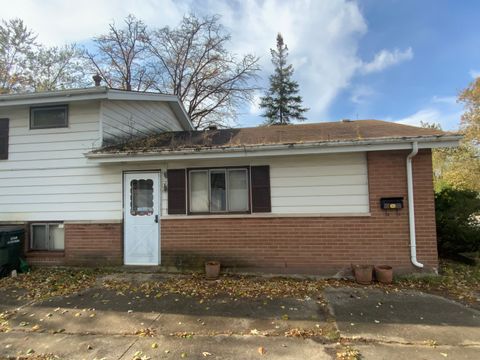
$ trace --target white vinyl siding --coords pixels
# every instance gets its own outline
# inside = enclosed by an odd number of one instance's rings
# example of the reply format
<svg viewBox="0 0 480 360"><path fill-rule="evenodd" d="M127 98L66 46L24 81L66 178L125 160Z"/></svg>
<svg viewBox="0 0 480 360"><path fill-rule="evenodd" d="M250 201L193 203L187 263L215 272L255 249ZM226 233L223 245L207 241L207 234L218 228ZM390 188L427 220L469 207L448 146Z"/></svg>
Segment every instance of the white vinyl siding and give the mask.
<svg viewBox="0 0 480 360"><path fill-rule="evenodd" d="M131 138L146 136L165 131L181 131L183 128L168 104L164 102L121 101L106 100L102 102L101 110L103 139L104 144L108 144L121 142Z"/></svg>
<svg viewBox="0 0 480 360"><path fill-rule="evenodd" d="M6 114L10 119L10 149L9 160L0 162L0 221L57 221L80 220L118 220L122 218L121 206L122 202L122 169L118 166L101 166L91 163L84 157L84 153L100 146L99 118L100 110L100 102L78 102L69 104L69 128L29 129L29 107L22 107L0 110L1 115Z"/></svg>
<svg viewBox="0 0 480 360"><path fill-rule="evenodd" d="M272 215L333 214L369 214L368 178L366 153L344 153L339 154L296 156L289 156L273 157L262 159L239 159L172 162L161 166L162 169L168 168L225 167L229 166L270 165L270 176ZM168 193L163 191L162 202L162 217L174 217L179 215L168 215L167 209ZM164 176L161 181L166 181Z"/></svg>

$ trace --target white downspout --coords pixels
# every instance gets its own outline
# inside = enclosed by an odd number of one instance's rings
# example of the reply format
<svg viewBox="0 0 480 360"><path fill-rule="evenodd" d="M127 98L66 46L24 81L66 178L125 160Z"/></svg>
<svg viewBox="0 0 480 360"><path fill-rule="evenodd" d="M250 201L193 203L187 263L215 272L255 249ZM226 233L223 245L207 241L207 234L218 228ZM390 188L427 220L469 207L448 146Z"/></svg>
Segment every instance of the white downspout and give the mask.
<svg viewBox="0 0 480 360"><path fill-rule="evenodd" d="M419 268L423 268L425 266L417 261L416 242L415 220L414 205L413 175L412 166L412 158L417 155L418 151L418 143L413 141L412 146L412 151L407 157L407 184L408 202L409 224L410 243L410 247L411 261L413 265Z"/></svg>

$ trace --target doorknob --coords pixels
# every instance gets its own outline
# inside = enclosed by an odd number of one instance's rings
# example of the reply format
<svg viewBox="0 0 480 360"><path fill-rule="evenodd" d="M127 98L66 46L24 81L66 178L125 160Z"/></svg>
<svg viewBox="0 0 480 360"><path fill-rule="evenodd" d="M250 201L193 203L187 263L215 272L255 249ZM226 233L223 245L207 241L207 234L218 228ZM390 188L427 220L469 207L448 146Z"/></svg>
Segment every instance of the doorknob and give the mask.
<svg viewBox="0 0 480 360"><path fill-rule="evenodd" d="M159 217L158 215L155 215L154 221L156 222L154 223L158 223Z"/></svg>

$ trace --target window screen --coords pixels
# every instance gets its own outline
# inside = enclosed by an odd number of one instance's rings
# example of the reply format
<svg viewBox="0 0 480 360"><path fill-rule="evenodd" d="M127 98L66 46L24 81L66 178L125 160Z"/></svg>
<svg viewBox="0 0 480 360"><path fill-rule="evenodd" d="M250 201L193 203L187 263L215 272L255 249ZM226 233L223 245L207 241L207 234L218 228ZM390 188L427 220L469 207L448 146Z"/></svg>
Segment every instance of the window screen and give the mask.
<svg viewBox="0 0 480 360"><path fill-rule="evenodd" d="M229 211L248 211L248 198L249 194L248 189L248 173L246 169L229 169L228 172L228 197Z"/></svg>
<svg viewBox="0 0 480 360"><path fill-rule="evenodd" d="M204 171L190 171L190 212L209 212L209 206L208 171L206 170Z"/></svg>

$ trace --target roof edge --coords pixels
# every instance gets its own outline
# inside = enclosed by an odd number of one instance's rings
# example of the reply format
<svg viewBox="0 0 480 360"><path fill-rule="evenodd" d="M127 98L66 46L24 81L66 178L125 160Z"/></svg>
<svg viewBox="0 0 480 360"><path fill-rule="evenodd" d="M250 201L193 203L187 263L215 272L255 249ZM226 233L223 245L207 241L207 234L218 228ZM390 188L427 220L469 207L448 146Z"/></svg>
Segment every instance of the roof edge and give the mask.
<svg viewBox="0 0 480 360"><path fill-rule="evenodd" d="M186 131L195 130L184 107L179 98L175 95L156 93L129 91L110 88L103 86L85 88L53 91L0 95L0 107L20 106L59 103L66 102L96 100L152 101L162 101L167 102L172 105L172 109Z"/></svg>
<svg viewBox="0 0 480 360"><path fill-rule="evenodd" d="M203 158L240 157L287 155L328 153L373 151L392 150L398 150L411 149L412 142L417 142L420 149L444 147L455 147L463 137L462 135L439 135L437 136L372 139L366 140L344 141L314 142L282 144L240 146L230 147L218 147L203 149L195 149L171 150L144 152L129 152L107 153L91 152L84 154L88 159L103 162L107 162L144 160L157 160Z"/></svg>

